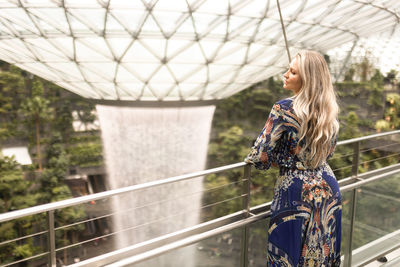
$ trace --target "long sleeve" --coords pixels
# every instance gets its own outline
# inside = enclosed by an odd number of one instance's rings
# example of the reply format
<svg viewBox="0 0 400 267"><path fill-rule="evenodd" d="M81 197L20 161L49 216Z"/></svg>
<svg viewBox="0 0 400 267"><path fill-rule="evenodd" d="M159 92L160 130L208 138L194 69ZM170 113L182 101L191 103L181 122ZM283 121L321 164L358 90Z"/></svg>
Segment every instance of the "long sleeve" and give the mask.
<svg viewBox="0 0 400 267"><path fill-rule="evenodd" d="M285 131L285 125L284 120L283 111L280 104L275 104L272 109L266 122L264 127L255 142L250 152L247 156L244 161L247 163L253 164L257 169L265 170L269 169L272 163L276 163L276 156L274 152L274 149L283 132Z"/></svg>

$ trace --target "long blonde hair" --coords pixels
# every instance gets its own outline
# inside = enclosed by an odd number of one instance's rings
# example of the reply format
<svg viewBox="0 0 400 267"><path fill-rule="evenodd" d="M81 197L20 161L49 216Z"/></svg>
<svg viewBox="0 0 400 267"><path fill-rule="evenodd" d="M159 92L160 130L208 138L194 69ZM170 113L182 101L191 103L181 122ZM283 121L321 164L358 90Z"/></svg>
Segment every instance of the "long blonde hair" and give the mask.
<svg viewBox="0 0 400 267"><path fill-rule="evenodd" d="M338 115L339 109L337 102L336 95L332 84L328 66L324 58L319 53L312 51L301 51L296 56L298 71L303 85L294 97L293 104L294 111L300 121L299 138L299 145L302 140L303 144L299 153L299 157L303 159L308 167L315 168L322 164L326 160L332 149L332 140L337 136L339 129Z"/></svg>

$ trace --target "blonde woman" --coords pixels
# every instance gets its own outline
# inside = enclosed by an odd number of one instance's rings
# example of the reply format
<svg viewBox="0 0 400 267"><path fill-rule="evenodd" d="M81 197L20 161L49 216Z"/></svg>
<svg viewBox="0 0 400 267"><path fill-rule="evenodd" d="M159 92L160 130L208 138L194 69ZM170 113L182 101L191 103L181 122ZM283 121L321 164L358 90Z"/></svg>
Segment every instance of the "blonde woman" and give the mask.
<svg viewBox="0 0 400 267"><path fill-rule="evenodd" d="M291 63L289 69L284 75L284 88L293 92L293 96L279 101L274 105L266 123L245 161L253 165L258 169L268 170L271 165L279 167L280 175L275 186L271 212L270 225L268 229L268 255L267 260L268 266L340 266L341 224L341 196L336 178L326 161L333 154L336 144L339 125L337 120L338 112L338 106L327 63L319 53L311 51L303 51L298 53Z"/></svg>

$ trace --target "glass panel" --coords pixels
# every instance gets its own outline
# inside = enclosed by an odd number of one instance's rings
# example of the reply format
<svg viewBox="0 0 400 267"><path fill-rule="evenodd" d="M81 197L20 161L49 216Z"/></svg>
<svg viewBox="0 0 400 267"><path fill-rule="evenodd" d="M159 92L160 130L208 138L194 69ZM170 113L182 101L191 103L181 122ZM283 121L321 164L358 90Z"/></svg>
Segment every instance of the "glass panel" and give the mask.
<svg viewBox="0 0 400 267"><path fill-rule="evenodd" d="M116 75L115 80L116 78L116 82L120 82L127 83L129 82L134 83L138 83L140 84L141 82L134 74L130 72L125 68L121 65L119 65Z"/></svg>
<svg viewBox="0 0 400 267"><path fill-rule="evenodd" d="M74 81L81 80L82 80L82 75L79 70L76 66L76 64L71 62L72 63L58 63L48 62L46 65L51 68L52 68L52 70L60 75L66 79L71 80L76 80Z"/></svg>
<svg viewBox="0 0 400 267"><path fill-rule="evenodd" d="M208 74L207 68L208 67L204 66L200 68L197 67L195 72L191 72L189 76L185 79L184 80L185 83L203 83L207 82Z"/></svg>
<svg viewBox="0 0 400 267"><path fill-rule="evenodd" d="M128 93L126 94L128 94L134 97L134 99L137 99L139 96L138 91L139 93L142 87L143 89L143 84L141 83L134 83L130 82L128 83L120 82L116 85L119 85L117 86ZM124 96L125 95L122 95L122 100Z"/></svg>
<svg viewBox="0 0 400 267"><path fill-rule="evenodd" d="M167 64L185 63L194 64L204 64L207 60L212 60L217 52L219 62L232 65L242 64L246 54L246 46L266 9L268 10L268 17L262 20L255 39L260 48L250 50L249 59L256 58L257 62L251 62L263 66L283 66L286 61L284 50L280 23L275 1L252 1L188 1L183 0L154 2L150 1L129 2L117 0L110 2L108 17L105 21L106 9L102 2L83 2L79 0L66 1L66 11L54 2L41 1L26 1L22 4L27 7L27 11L13 4L1 4L0 12L4 34L2 42L4 49L1 53L3 59L12 62L31 62L35 57L32 52L45 61L67 62L75 59L81 62L109 62L121 57L132 42L135 42L122 60L124 62L153 63L152 70L156 69L162 58L172 59ZM394 55L398 49L398 40L392 39L398 35L395 26L397 19L391 12L387 12L386 7L391 10L397 6L398 1L379 0L371 2L361 1L356 3L331 0L310 0L294 2L282 1L281 6L290 43L296 43L297 50L303 47L313 47L317 50L325 52L333 47L354 39L355 35L343 30L349 30L365 37L373 32L383 31L387 34L376 37L383 42L373 45L381 48L368 48L374 56L381 57L379 64L385 72L399 65ZM17 42L34 38L35 48L29 51ZM249 77L256 80L261 79L261 75L269 75L276 72L248 73ZM201 74L192 77L191 82L203 83L205 75ZM69 36L69 22L77 45ZM196 36L200 37L201 48L195 43ZM110 39L108 43L104 42L103 31L106 27L105 37ZM45 36L41 36L36 27L40 27ZM22 39L12 37L13 33L21 35ZM166 32L176 33L164 39ZM139 41L135 41L135 34L140 32ZM150 11L145 9L154 3L154 8ZM191 7L193 14L188 14L188 3ZM236 82L245 82L243 76ZM224 82L228 82L232 79L224 77ZM65 77L70 74L60 71ZM221 42L232 43L228 44L221 46ZM229 40L224 40L228 32ZM338 27L342 30L335 30L331 28ZM96 38L86 39L88 35ZM193 77L200 77L196 82ZM27 16L26 11L33 15ZM292 17L299 12L298 17ZM277 49L265 50L273 47ZM236 50L235 46L241 47Z"/></svg>
<svg viewBox="0 0 400 267"><path fill-rule="evenodd" d="M249 265L251 267L266 266L267 250L267 239L268 234L269 218L265 219L249 225L250 230L249 241L249 255L248 253Z"/></svg>
<svg viewBox="0 0 400 267"><path fill-rule="evenodd" d="M230 65L229 65L209 64L210 80L211 81L213 82L218 81L218 83L224 82L228 82L230 81L233 74L234 67Z"/></svg>
<svg viewBox="0 0 400 267"><path fill-rule="evenodd" d="M191 266L194 267L203 267L240 266L241 257L243 252L242 249L242 236L244 227L232 230L201 241L192 245L177 249L149 260L131 266L140 267L144 267L151 266L155 267L168 266L181 266L183 262L185 267ZM266 262L267 227L270 219L265 219L249 225L249 250L248 254L249 266L255 267L258 266L265 266Z"/></svg>
<svg viewBox="0 0 400 267"><path fill-rule="evenodd" d="M124 63L124 67L131 72L136 73L137 73L139 77L137 77L142 79L140 80L146 81L151 78L152 73L158 68L158 66L153 64L137 63L138 64L130 63Z"/></svg>
<svg viewBox="0 0 400 267"><path fill-rule="evenodd" d="M171 12L161 11L154 11L151 13L153 13L157 20L163 30L164 33L174 33L178 26L179 26L178 32L183 32L192 33L193 31L192 20L188 14L186 13Z"/></svg>
<svg viewBox="0 0 400 267"><path fill-rule="evenodd" d="M99 10L102 6L97 2L88 1L84 1L84 2L80 0L65 0L65 3L66 7L81 7L99 8Z"/></svg>
<svg viewBox="0 0 400 267"><path fill-rule="evenodd" d="M192 15L193 17L197 33L201 35L203 35L206 31L218 17L214 14L206 14L195 12Z"/></svg>
<svg viewBox="0 0 400 267"><path fill-rule="evenodd" d="M106 24L104 29L105 31L105 35L112 36L124 36L128 39L130 39L129 36L127 28L121 23L120 23L118 19L116 19L114 15L110 13L107 14Z"/></svg>
<svg viewBox="0 0 400 267"><path fill-rule="evenodd" d="M154 19L152 15L151 14L147 16L146 20L141 29L141 32L159 33L161 38L162 35L160 31L160 28L156 21Z"/></svg>
<svg viewBox="0 0 400 267"><path fill-rule="evenodd" d="M219 35L222 37L224 37L228 30L227 27L228 27L228 23L227 16L218 16L218 20L216 21L219 23L213 23L210 28L210 31L206 34L209 35Z"/></svg>
<svg viewBox="0 0 400 267"><path fill-rule="evenodd" d="M188 78L188 75L190 75L198 69L205 65L186 64L168 64L168 67L177 79L179 81L186 81L184 80Z"/></svg>
<svg viewBox="0 0 400 267"><path fill-rule="evenodd" d="M139 42L136 41L131 45L129 49L126 53L123 58L123 62L135 62L140 64L141 62L148 63L152 62L158 64L160 63L160 59L159 59L154 55ZM154 64L154 68L158 66Z"/></svg>
<svg viewBox="0 0 400 267"><path fill-rule="evenodd" d="M101 53L104 51L97 51L96 48L87 43L85 39L79 39L75 42L76 52L76 60L79 61L89 61L87 62L94 61L100 61L107 62L114 59L111 57L112 58L106 57L108 56Z"/></svg>
<svg viewBox="0 0 400 267"><path fill-rule="evenodd" d="M169 17L171 18L165 17L162 18L164 19L160 22L162 26L168 19L169 20L173 20L176 25L176 26L180 25L177 28L170 24L171 25L166 24L165 27L163 25L162 28L168 30L169 33L171 33L176 29L176 33L183 34L195 37L195 31L191 17L186 14L183 14L179 16L178 17L176 13L175 16Z"/></svg>
<svg viewBox="0 0 400 267"><path fill-rule="evenodd" d="M26 31L30 31L30 32L35 34L40 35L40 33L34 25L29 17L25 12L23 9L15 8L3 8L0 10L0 14L2 18L7 18L9 23L13 26L15 30L21 33L26 33Z"/></svg>
<svg viewBox="0 0 400 267"><path fill-rule="evenodd" d="M76 17L71 14L72 13L66 12L71 29L74 34L86 34L84 35L91 34L95 34L97 33L92 31L96 29L94 29L82 22L80 17L79 16L79 15Z"/></svg>
<svg viewBox="0 0 400 267"><path fill-rule="evenodd" d="M165 97L169 90L173 87L174 83L159 82L155 82L151 80L149 81L148 87L156 98L161 100L162 99Z"/></svg>
<svg viewBox="0 0 400 267"><path fill-rule="evenodd" d="M376 239L400 229L400 182L399 184L400 174L398 174L369 184L358 189L355 227L353 243L353 250Z"/></svg>
<svg viewBox="0 0 400 267"><path fill-rule="evenodd" d="M191 46L187 48L183 51L173 58L172 57L171 63L191 63L195 62L200 63L205 63L206 60L203 55L200 47L197 42L193 42Z"/></svg>
<svg viewBox="0 0 400 267"><path fill-rule="evenodd" d="M143 1L134 1L118 0L114 0L109 2L109 7L114 9L115 8L132 9L132 8L139 9L143 9L145 8L142 2Z"/></svg>
<svg viewBox="0 0 400 267"><path fill-rule="evenodd" d="M155 6L155 10L171 10L175 12L176 11L182 11L186 12L188 11L188 7L186 1L184 0L171 0L167 1L158 1L156 5Z"/></svg>
<svg viewBox="0 0 400 267"><path fill-rule="evenodd" d="M237 10L235 10L235 14L237 15L249 17L254 17L258 18L264 15L264 10L269 2L268 1L260 0L257 0L246 3L246 5L242 6Z"/></svg>
<svg viewBox="0 0 400 267"><path fill-rule="evenodd" d="M241 239L242 233L241 229L236 229L231 231L212 237L192 245L172 251L142 263L131 265L135 267L145 267L152 266L156 267L167 266L182 266L183 262L185 267L205 266L209 267L232 266L239 266L240 262L241 248Z"/></svg>
<svg viewBox="0 0 400 267"><path fill-rule="evenodd" d="M36 55L44 62L49 61L56 61L60 62L64 61L68 61L68 58L51 44L45 41L38 39L25 39L27 44L29 44L30 48L34 50Z"/></svg>
<svg viewBox="0 0 400 267"><path fill-rule="evenodd" d="M156 38L158 39L140 39L139 42L156 56L160 59L164 58L167 55L165 54L166 50L167 40L163 39L159 38L161 39Z"/></svg>
<svg viewBox="0 0 400 267"><path fill-rule="evenodd" d="M203 86L202 84L192 83L181 83L179 86L180 92L181 90L182 95L185 100L192 95L198 92L202 92Z"/></svg>
<svg viewBox="0 0 400 267"><path fill-rule="evenodd" d="M228 0L221 0L217 1L213 0L205 0L201 5L196 11L199 12L209 13L210 10L214 10L213 11L212 13L219 14L226 14L228 10Z"/></svg>
<svg viewBox="0 0 400 267"><path fill-rule="evenodd" d="M231 15L229 19L229 30L227 30L231 33L236 31L241 27L249 23L250 19L248 18Z"/></svg>
<svg viewBox="0 0 400 267"><path fill-rule="evenodd" d="M265 70L265 67L255 66L247 65L241 68L240 75L236 78L235 82L243 83L246 82L254 82L249 78L252 76L256 73L258 73Z"/></svg>
<svg viewBox="0 0 400 267"><path fill-rule="evenodd" d="M350 225L350 220L351 220L350 216L350 212L352 204L352 193L350 192L344 192L346 193L342 193L342 228L341 249L341 255L347 257L346 254L349 246Z"/></svg>
<svg viewBox="0 0 400 267"><path fill-rule="evenodd" d="M111 49L116 58L119 59L125 52L129 47L132 44L133 40L129 38L108 38L110 37L106 38L106 42L111 46ZM109 46L99 46L99 48L105 48ZM98 41L103 42L102 38L98 38L101 39Z"/></svg>
<svg viewBox="0 0 400 267"><path fill-rule="evenodd" d="M59 85L68 89L75 93L82 92L82 93L84 97L93 98L97 98L102 96L100 91L95 88L91 87L88 83L80 82L67 82L69 83L64 82L60 82Z"/></svg>
<svg viewBox="0 0 400 267"><path fill-rule="evenodd" d="M140 10L130 9L113 9L111 10L110 11L110 15L114 17L113 18L121 23L128 31L133 32L137 32L140 30L140 26L146 14L146 13ZM126 3L130 3L130 2L134 3L137 1L129 1ZM115 2L113 1L112 0L110 5L111 5Z"/></svg>
<svg viewBox="0 0 400 267"><path fill-rule="evenodd" d="M222 50L221 53L221 57L217 57L214 61L218 64L234 64L239 65L243 64L246 58L246 56L248 48L247 46L239 46L227 52L224 54Z"/></svg>

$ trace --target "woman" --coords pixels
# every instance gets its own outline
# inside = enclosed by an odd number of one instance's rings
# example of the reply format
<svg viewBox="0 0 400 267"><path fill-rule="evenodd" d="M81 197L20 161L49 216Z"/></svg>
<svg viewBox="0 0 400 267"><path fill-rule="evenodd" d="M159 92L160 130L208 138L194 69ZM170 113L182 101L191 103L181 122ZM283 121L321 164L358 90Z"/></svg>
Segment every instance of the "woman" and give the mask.
<svg viewBox="0 0 400 267"><path fill-rule="evenodd" d="M318 52L304 51L297 54L290 64L290 68L284 75L284 88L293 91L294 96L277 102L273 107L268 119L261 133L258 137L249 155L245 158L245 162L252 164L258 169L268 170L271 164L280 168L280 174L275 185L271 213L270 225L268 231L268 266L340 266L341 225L341 196L336 178L326 161L333 153L336 145L339 126L337 119L338 107L327 64L324 59Z"/></svg>

